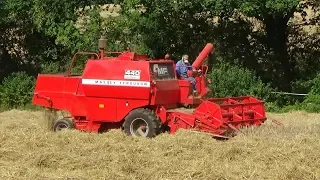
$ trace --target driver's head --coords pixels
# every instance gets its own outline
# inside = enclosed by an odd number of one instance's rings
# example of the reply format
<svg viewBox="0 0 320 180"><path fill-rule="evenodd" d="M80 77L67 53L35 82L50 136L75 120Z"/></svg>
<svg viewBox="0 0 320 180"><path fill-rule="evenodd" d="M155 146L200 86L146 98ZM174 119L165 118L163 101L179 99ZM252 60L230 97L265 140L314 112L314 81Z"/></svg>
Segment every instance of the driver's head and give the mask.
<svg viewBox="0 0 320 180"><path fill-rule="evenodd" d="M167 55L166 53L165 58L167 61L170 57L170 55L168 54Z"/></svg>
<svg viewBox="0 0 320 180"><path fill-rule="evenodd" d="M182 59L184 63L188 63L189 56L188 55L184 55L183 54Z"/></svg>

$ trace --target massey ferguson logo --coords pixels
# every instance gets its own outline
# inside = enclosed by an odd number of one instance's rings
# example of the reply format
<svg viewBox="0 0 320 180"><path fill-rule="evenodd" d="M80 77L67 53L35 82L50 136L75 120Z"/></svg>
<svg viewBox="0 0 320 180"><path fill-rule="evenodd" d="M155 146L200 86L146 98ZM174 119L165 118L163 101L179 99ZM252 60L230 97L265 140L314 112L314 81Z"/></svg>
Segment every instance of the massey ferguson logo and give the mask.
<svg viewBox="0 0 320 180"><path fill-rule="evenodd" d="M158 68L158 75L168 75L168 71L167 67L162 67Z"/></svg>
<svg viewBox="0 0 320 180"><path fill-rule="evenodd" d="M162 66L162 67L157 64L154 64L154 73L155 71L158 75L159 76L165 76L169 75L168 70L168 68L164 66Z"/></svg>
<svg viewBox="0 0 320 180"><path fill-rule="evenodd" d="M139 70L125 70L124 79L140 79L140 77L141 71Z"/></svg>

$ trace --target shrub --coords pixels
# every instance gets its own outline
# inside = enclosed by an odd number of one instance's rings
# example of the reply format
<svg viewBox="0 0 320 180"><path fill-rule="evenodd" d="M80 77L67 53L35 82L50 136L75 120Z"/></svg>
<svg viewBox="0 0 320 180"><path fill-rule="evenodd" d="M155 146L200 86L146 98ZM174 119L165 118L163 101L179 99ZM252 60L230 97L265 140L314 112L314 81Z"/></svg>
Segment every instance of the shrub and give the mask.
<svg viewBox="0 0 320 180"><path fill-rule="evenodd" d="M301 103L301 109L306 111L307 112L319 113L320 111L320 94L309 94L307 98Z"/></svg>
<svg viewBox="0 0 320 180"><path fill-rule="evenodd" d="M35 81L34 77L28 75L24 72L14 72L4 79L0 87L0 98L1 106L5 108L16 108L23 107L31 102L32 96L32 90L34 89Z"/></svg>
<svg viewBox="0 0 320 180"><path fill-rule="evenodd" d="M311 87L310 94L316 95L320 95L320 72L312 81L312 85Z"/></svg>
<svg viewBox="0 0 320 180"><path fill-rule="evenodd" d="M47 62L41 65L41 73L57 73L61 72L61 68L62 69L58 62Z"/></svg>
<svg viewBox="0 0 320 180"><path fill-rule="evenodd" d="M312 85L311 89L306 98L302 103L301 106L302 109L308 112L316 112L316 113L320 112L320 74L318 74L312 81Z"/></svg>
<svg viewBox="0 0 320 180"><path fill-rule="evenodd" d="M215 66L209 77L213 82L209 85L212 93L211 95L215 97L241 96L248 95L254 96L258 98L263 99L267 101L272 98L272 89L269 84L264 84L261 79L255 76L254 72L244 68L226 63L227 64L220 64Z"/></svg>

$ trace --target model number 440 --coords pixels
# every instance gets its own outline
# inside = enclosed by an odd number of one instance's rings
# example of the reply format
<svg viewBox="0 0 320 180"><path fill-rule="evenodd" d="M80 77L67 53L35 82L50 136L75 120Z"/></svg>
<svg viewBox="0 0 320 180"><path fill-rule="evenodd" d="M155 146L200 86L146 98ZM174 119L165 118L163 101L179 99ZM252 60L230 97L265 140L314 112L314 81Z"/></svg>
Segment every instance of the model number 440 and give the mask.
<svg viewBox="0 0 320 180"><path fill-rule="evenodd" d="M125 73L125 75L138 76L140 76L141 71L139 70L126 70Z"/></svg>

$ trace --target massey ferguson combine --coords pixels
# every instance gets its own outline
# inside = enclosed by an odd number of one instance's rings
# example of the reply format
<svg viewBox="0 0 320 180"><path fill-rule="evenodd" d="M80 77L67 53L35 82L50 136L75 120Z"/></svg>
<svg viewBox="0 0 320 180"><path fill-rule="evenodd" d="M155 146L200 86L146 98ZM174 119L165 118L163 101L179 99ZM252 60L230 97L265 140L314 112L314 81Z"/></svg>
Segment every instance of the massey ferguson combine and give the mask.
<svg viewBox="0 0 320 180"><path fill-rule="evenodd" d="M208 55L213 53L213 44L207 44L192 64L195 69L201 69L201 73L193 74L196 79L198 92L195 97L192 93L192 87L189 81L178 79L176 74L174 61L162 59L152 60L147 56L128 51L118 53L115 57L105 57L106 40L102 38L99 42L100 53L75 53L70 68L66 74L38 74L33 99L34 104L50 109L70 112L70 116L55 121L53 130L58 131L64 128L73 128L88 132L99 132L115 128L122 128L127 135L135 136L153 137L166 130L173 134L180 128L193 130L208 133L214 136L218 136L227 138L243 126L259 126L267 119L264 107L264 102L253 97L206 98L209 91L207 78L208 66L202 64ZM81 75L70 75L71 69L75 59L78 54L89 54L97 57L88 60ZM182 109L186 106L194 108L192 113Z"/></svg>

